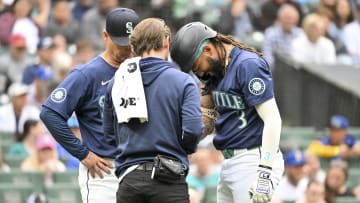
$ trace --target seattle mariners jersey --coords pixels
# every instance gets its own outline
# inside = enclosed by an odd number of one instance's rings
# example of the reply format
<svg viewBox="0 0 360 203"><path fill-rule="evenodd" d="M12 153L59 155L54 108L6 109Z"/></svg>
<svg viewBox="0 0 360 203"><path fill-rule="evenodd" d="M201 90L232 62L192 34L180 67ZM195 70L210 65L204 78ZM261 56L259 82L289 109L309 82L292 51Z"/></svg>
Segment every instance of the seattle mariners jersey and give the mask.
<svg viewBox="0 0 360 203"><path fill-rule="evenodd" d="M102 117L106 87L108 83L115 73L116 69L104 61L102 57L98 56L93 59L86 64L74 69L69 75L51 94L49 98L45 102L43 105L55 111L67 120L75 110L76 115L78 119L83 143L88 149L100 156L110 158L115 158L116 152L115 146L111 146L106 142L103 134Z"/></svg>
<svg viewBox="0 0 360 203"><path fill-rule="evenodd" d="M256 112L255 105L262 103L274 97L273 89L273 85L270 67L265 60L261 58L255 53L251 52L235 47L230 54L231 60L228 66L226 74L217 87L212 93L214 103L219 115L215 123L216 131L217 134L214 139L214 144L216 148L221 150L230 149L251 148L261 146L262 138L262 133L264 125L262 120Z"/></svg>

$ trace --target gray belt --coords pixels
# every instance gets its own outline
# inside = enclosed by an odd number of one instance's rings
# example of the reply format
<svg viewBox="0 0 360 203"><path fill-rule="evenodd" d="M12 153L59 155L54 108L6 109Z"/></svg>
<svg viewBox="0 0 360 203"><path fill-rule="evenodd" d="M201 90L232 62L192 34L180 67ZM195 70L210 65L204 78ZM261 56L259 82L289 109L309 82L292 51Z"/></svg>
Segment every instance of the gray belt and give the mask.
<svg viewBox="0 0 360 203"><path fill-rule="evenodd" d="M231 158L236 155L239 154L243 153L250 150L257 148L260 148L258 147L251 147L251 148L235 149L226 149L221 151L225 159L227 159Z"/></svg>
<svg viewBox="0 0 360 203"><path fill-rule="evenodd" d="M153 167L153 162L148 162L140 164L139 165L136 169L137 170L151 171Z"/></svg>

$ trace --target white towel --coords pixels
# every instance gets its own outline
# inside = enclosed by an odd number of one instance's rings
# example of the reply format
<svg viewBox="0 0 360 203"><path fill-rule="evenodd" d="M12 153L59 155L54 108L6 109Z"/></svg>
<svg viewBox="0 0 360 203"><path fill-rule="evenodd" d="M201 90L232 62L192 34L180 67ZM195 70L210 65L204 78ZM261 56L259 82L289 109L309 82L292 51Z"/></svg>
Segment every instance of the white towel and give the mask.
<svg viewBox="0 0 360 203"><path fill-rule="evenodd" d="M129 122L132 118L136 118L140 119L140 122L144 122L148 121L148 116L147 107L143 84L141 73L139 65L140 57L135 57L124 61L116 72L114 78L114 84L112 90L112 98L117 117L118 123Z"/></svg>

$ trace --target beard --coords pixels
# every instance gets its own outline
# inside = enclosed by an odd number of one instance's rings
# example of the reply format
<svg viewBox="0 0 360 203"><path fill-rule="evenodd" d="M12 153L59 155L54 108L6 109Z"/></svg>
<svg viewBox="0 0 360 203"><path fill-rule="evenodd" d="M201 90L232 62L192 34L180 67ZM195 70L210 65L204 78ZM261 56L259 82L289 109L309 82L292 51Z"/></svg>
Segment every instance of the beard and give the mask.
<svg viewBox="0 0 360 203"><path fill-rule="evenodd" d="M207 86L210 91L214 89L219 83L222 79L223 79L224 75L225 66L218 60L213 59L209 57L207 57L206 60L208 61L209 65L209 69L210 71L205 73L202 77L199 77L200 80Z"/></svg>

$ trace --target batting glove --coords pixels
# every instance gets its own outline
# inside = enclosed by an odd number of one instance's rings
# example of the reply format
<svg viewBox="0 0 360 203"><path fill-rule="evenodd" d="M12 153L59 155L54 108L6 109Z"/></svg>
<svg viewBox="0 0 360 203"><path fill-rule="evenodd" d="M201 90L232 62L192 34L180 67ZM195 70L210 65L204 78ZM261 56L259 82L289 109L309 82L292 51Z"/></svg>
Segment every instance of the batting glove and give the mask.
<svg viewBox="0 0 360 203"><path fill-rule="evenodd" d="M266 203L270 202L273 194L274 189L273 188L273 184L271 180L271 167L259 165L257 172L257 176L256 176L255 180L248 191L250 196L250 200L251 198L254 203Z"/></svg>

